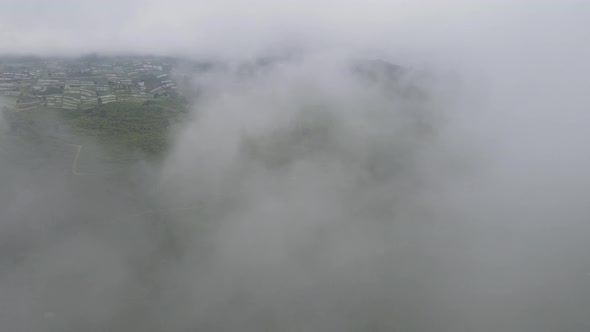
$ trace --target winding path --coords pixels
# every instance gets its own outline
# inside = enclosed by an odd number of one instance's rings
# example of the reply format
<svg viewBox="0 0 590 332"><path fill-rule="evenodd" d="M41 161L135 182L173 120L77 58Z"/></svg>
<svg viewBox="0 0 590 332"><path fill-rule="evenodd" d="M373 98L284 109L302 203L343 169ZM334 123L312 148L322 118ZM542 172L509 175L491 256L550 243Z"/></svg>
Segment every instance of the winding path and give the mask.
<svg viewBox="0 0 590 332"><path fill-rule="evenodd" d="M78 172L78 164L79 156L80 156L83 145L73 144L69 143L69 145L74 146L78 149L77 150L76 155L72 164L72 174L77 175L81 175L84 173Z"/></svg>

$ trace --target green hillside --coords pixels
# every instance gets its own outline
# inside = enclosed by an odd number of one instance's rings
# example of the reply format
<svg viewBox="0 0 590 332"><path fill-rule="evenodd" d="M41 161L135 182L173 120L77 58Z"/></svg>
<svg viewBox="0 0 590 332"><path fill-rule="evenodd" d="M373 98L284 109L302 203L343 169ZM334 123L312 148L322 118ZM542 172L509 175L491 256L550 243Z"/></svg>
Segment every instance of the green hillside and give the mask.
<svg viewBox="0 0 590 332"><path fill-rule="evenodd" d="M112 143L125 146L132 149L138 149L147 154L155 155L161 152L167 147L168 129L170 125L179 120L181 116L187 112L187 105L181 101L170 99L163 100L142 102L132 101L118 102L101 105L88 110L81 110L64 113L68 124L75 133L85 136L94 136L106 143Z"/></svg>

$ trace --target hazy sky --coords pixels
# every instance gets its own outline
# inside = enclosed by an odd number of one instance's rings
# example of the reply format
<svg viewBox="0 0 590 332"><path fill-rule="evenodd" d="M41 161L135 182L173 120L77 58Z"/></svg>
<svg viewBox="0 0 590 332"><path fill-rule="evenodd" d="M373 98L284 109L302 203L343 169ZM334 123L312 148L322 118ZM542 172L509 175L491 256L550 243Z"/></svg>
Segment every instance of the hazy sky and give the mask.
<svg viewBox="0 0 590 332"><path fill-rule="evenodd" d="M332 48L337 49L386 52L450 53L456 55L489 45L495 46L506 39L538 37L548 35L551 39L557 35L561 38L576 38L562 35L564 30L570 33L578 31L582 37L588 29L588 3L584 1L509 1L425 0L419 1L397 0L322 0L318 1L302 0L265 0L243 1L239 0L197 1L181 0L160 1L116 0L93 1L59 0L54 1L36 0L2 0L0 4L0 53L33 53L140 52L224 55L234 57L247 56L285 44L308 48Z"/></svg>

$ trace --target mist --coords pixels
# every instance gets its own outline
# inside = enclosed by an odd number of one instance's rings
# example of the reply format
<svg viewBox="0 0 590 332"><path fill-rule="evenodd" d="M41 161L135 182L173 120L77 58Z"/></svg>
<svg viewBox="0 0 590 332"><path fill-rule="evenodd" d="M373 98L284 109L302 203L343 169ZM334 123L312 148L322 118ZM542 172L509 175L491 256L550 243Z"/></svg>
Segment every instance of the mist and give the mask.
<svg viewBox="0 0 590 332"><path fill-rule="evenodd" d="M590 173L589 129L590 44L587 40L590 7L583 1L548 2L382 1L350 1L334 2L165 2L105 1L103 7L63 1L65 20L55 20L61 7L38 1L7 1L0 15L1 51L6 54L73 57L91 52L103 54L161 54L218 64L194 74L186 88L191 103L189 115L169 131L171 145L162 160L137 162L113 176L75 173L77 144L100 146L100 142L80 137L61 125L33 126L36 138L24 141L13 134L10 111L0 114L0 324L9 331L261 331L584 331L590 329L590 266L589 259ZM93 169L108 169L97 148ZM16 18L34 13L36 18L29 25ZM88 9L93 13L81 21L80 14ZM56 141L57 132L69 141Z"/></svg>

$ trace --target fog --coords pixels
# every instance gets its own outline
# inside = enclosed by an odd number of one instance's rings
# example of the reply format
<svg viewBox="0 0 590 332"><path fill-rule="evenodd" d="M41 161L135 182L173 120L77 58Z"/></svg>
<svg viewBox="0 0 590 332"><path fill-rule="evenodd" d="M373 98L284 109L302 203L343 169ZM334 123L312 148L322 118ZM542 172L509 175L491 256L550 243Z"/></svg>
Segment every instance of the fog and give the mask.
<svg viewBox="0 0 590 332"><path fill-rule="evenodd" d="M39 141L22 141L6 133L10 128L0 117L0 322L6 331L530 331L585 331L590 329L590 264L587 258L590 208L589 93L590 80L589 5L583 1L445 1L321 1L317 4L308 1L116 2L105 0L100 7L82 2L4 1L0 17L1 52L12 54L73 56L86 53L148 53L217 60L225 64L193 76L190 118L171 132L172 146L161 163L137 163L117 179L71 174L75 147L61 144L51 155L42 153L53 128L38 128ZM255 58L273 57L266 65L253 65Z"/></svg>

